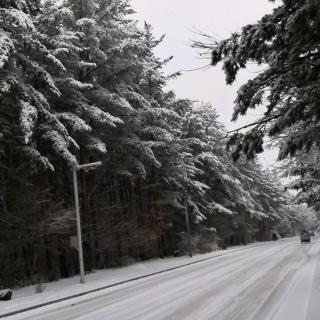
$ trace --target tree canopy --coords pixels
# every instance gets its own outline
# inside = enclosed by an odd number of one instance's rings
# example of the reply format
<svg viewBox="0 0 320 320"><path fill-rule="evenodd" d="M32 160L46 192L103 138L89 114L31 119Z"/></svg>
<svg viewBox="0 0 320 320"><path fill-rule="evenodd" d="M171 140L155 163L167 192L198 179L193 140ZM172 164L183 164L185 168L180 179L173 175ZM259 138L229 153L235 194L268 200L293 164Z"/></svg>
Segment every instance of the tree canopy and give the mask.
<svg viewBox="0 0 320 320"><path fill-rule="evenodd" d="M211 63L214 67L221 62L225 73L227 84L233 84L240 69L246 68L247 64L253 62L266 67L254 79L250 80L239 89L235 102L233 120L237 119L241 115L245 115L249 110L261 105L265 108L264 114L256 121L242 130L240 129L231 135L229 141L229 146L233 148L234 159L238 158L240 153L244 153L249 159L263 151L263 142L265 134L276 138L286 130L290 129L289 134L282 141L279 154L279 159L295 155L298 150L309 151L313 145L320 146L319 131L320 109L319 105L320 85L319 79L320 61L320 5L318 1L312 0L283 0L281 5L265 16L255 24L244 26L240 32L232 34L228 39L211 43L195 43L196 46L209 49L211 54Z"/></svg>

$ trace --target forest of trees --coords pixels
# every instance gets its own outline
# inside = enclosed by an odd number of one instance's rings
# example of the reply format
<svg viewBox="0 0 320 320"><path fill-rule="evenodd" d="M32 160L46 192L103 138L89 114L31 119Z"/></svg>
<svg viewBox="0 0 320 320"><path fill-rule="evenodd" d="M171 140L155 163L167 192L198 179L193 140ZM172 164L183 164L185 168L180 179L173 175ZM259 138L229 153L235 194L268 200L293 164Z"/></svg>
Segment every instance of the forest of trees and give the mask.
<svg viewBox="0 0 320 320"><path fill-rule="evenodd" d="M154 55L153 50L164 38L156 39L152 33L152 27L145 23L143 28L131 16L133 11L128 0L74 0L41 2L36 0L0 0L0 287L14 287L71 276L78 272L77 251L72 245L76 232L71 168L74 164L101 161L103 165L92 172L79 171L79 185L85 265L86 271L127 264L132 260L144 260L186 251L185 207L188 211L191 225L192 249L196 252L206 252L218 247L263 240L269 240L294 234L302 222L296 207L275 174L264 170L256 159L248 161L243 155L237 155L238 162L234 162L234 153L226 150L226 130L217 119L218 115L212 105L175 97L174 93L166 89L166 83L180 74L165 75L163 68L172 59L161 60ZM304 183L312 186L316 173L313 167L319 154L314 145L313 156L308 158L309 167L302 167L302 154L289 169L307 173ZM254 133L260 140L240 147L251 154L257 151L262 135ZM223 44L214 51L215 63L224 55L232 54L223 49ZM275 88L272 99L280 95L279 88ZM254 99L258 102L262 94L259 90ZM243 112L244 102L239 100L242 107L235 113ZM268 117L272 118L272 108L268 107ZM302 195L303 203L312 196ZM295 99L287 102L292 104L302 100ZM253 58L249 52L243 60ZM230 73L229 82L235 77ZM317 181L312 188L318 189ZM253 90L245 87L244 92Z"/></svg>

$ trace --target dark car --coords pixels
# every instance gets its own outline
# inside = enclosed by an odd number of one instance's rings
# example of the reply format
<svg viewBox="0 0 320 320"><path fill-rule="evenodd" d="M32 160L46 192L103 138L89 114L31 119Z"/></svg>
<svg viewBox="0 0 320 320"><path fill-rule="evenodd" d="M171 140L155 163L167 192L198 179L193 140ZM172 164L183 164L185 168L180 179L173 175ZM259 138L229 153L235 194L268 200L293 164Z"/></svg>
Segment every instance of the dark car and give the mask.
<svg viewBox="0 0 320 320"><path fill-rule="evenodd" d="M303 231L300 235L301 244L302 243L310 243L310 236L309 232L305 231Z"/></svg>

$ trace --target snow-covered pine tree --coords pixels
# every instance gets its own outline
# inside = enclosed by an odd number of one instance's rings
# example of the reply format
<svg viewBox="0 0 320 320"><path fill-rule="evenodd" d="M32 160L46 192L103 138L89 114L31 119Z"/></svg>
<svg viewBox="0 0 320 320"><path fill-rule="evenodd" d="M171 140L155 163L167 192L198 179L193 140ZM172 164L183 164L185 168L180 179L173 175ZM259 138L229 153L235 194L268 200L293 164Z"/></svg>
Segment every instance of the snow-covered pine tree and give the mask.
<svg viewBox="0 0 320 320"><path fill-rule="evenodd" d="M39 27L45 35L44 40L50 50L66 67L66 73L61 75L57 74L56 79L57 85L61 93L60 97L52 101L52 104L57 116L64 124L72 135L78 142L83 152L102 154L106 152L106 144L102 137L108 135L110 129L123 122L120 118L110 114L109 105L121 106L121 101L109 93L107 89L100 86L97 76L99 71L97 67L101 64L107 64L107 57L100 45L99 33L101 30L95 19L96 5L95 1L66 1L60 5L49 1L45 3L43 12L37 19ZM105 99L105 104L101 104L101 99ZM123 103L125 108L127 104Z"/></svg>
<svg viewBox="0 0 320 320"><path fill-rule="evenodd" d="M165 77L160 74L160 65L152 71L154 67L152 50L157 41L152 42L137 25L126 17L131 11L127 1L67 1L60 5L56 5L52 2L47 2L44 7L43 14L37 18L38 27L45 36L43 40L52 53L63 62L67 70L66 74L56 74L56 82L62 96L50 102L58 117L81 147L82 158L85 153L90 157L98 151L106 166L102 170L107 179L102 185L107 189L116 189L116 195L121 179L130 185L126 188L131 189L132 179L145 179L150 168L156 168L161 165L153 153L153 147L157 145L156 140L162 145L170 135L164 120L157 120L168 112L151 97L150 85L146 90L142 83L146 77L153 78L153 96L162 95L161 88L165 82ZM139 207L140 215L150 209ZM91 188L83 185L84 190ZM109 153L103 155L107 148ZM86 203L83 208L89 208Z"/></svg>
<svg viewBox="0 0 320 320"><path fill-rule="evenodd" d="M10 157L14 149L16 159L22 160L22 158L28 161L28 165L35 168L54 169L47 156L50 152L62 158L69 164L73 163L75 159L71 151L79 147L69 135L68 131L51 110L49 100L62 95L52 75L51 70L65 71L64 66L47 48L41 41L41 37L34 23L34 17L30 14L38 11L38 1L4 1L4 5L0 9L0 94L2 111L0 120L1 136L1 149L5 151L1 160L6 163L6 157ZM45 150L40 149L45 141L46 146Z"/></svg>
<svg viewBox="0 0 320 320"><path fill-rule="evenodd" d="M247 162L241 159L237 163L233 163L231 156L225 149L225 130L217 120L217 116L213 108L209 105L195 105L187 115L184 127L184 135L191 142L189 151L197 159L196 166L200 171L196 176L197 180L209 187L201 198L195 198L194 202L200 210L205 225L216 228L220 236L228 242L250 241L255 234L263 224L273 225L280 219L279 212L284 202L281 196L281 185L274 184L267 173L263 172L260 166L254 162Z"/></svg>
<svg viewBox="0 0 320 320"><path fill-rule="evenodd" d="M320 206L320 199L319 195L320 183L319 175L320 171L319 163L320 157L320 151L318 147L313 147L307 155L303 152L297 152L295 157L290 159L285 160L282 164L281 169L283 170L284 174L290 181L287 186L290 189L296 190L297 193L295 199L296 203L306 203L310 206L314 207L315 210L319 210Z"/></svg>
<svg viewBox="0 0 320 320"><path fill-rule="evenodd" d="M43 36L34 22L39 13L39 1L25 1L1 1L0 6L0 173L1 180L0 189L0 205L2 237L0 243L4 238L6 243L5 247L1 246L1 280L2 285L17 286L17 276L22 283L31 283L33 277L46 273L45 258L45 253L48 249L48 260L57 261L52 257L57 254L56 233L62 235L67 233L68 210L64 209L61 198L55 198L54 193L47 188L50 175L43 172L67 167L76 161L74 154L78 146L56 114L51 105L51 101L60 97L61 93L57 86L55 74L64 74L66 70L61 61L54 56L43 42ZM50 280L60 274L59 268L53 261ZM13 256L18 257L15 262L11 261Z"/></svg>
<svg viewBox="0 0 320 320"><path fill-rule="evenodd" d="M291 128L297 124L301 124L298 134L288 137L283 141L279 159L284 158L289 155L294 155L297 150L310 150L312 145L319 145L319 122L320 118L318 105L319 95L319 70L320 54L319 50L320 2L312 0L301 1L297 0L284 1L270 14L266 15L257 23L244 26L241 32L232 34L230 38L220 41L212 39L214 43L194 43L197 47L209 48L211 52L211 65L216 66L219 62L223 62L223 69L226 75L226 82L232 85L240 68L245 68L249 62L267 65L254 79L249 81L240 88L235 103L233 120L237 119L239 115L245 115L248 110L263 104L265 111L264 115L250 126L245 127L249 130L243 132L239 131L232 135L229 142L233 148L235 159L242 152L246 154L248 158L252 158L255 154L263 151L263 135L278 136L287 128Z"/></svg>

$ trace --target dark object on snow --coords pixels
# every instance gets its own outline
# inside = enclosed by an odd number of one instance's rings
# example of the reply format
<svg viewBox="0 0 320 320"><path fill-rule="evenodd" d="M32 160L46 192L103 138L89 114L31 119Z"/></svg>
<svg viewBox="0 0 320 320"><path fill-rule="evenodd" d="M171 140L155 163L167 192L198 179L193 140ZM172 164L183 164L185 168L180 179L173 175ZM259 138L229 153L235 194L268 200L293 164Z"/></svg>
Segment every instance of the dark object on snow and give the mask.
<svg viewBox="0 0 320 320"><path fill-rule="evenodd" d="M4 290L0 290L0 301L6 301L11 300L12 295L12 291L11 289L8 289Z"/></svg>
<svg viewBox="0 0 320 320"><path fill-rule="evenodd" d="M173 253L174 257L179 257L183 255L183 253L179 250L175 250Z"/></svg>
<svg viewBox="0 0 320 320"><path fill-rule="evenodd" d="M300 235L300 237L301 243L306 242L306 243L310 243L310 234L306 231L304 230Z"/></svg>

